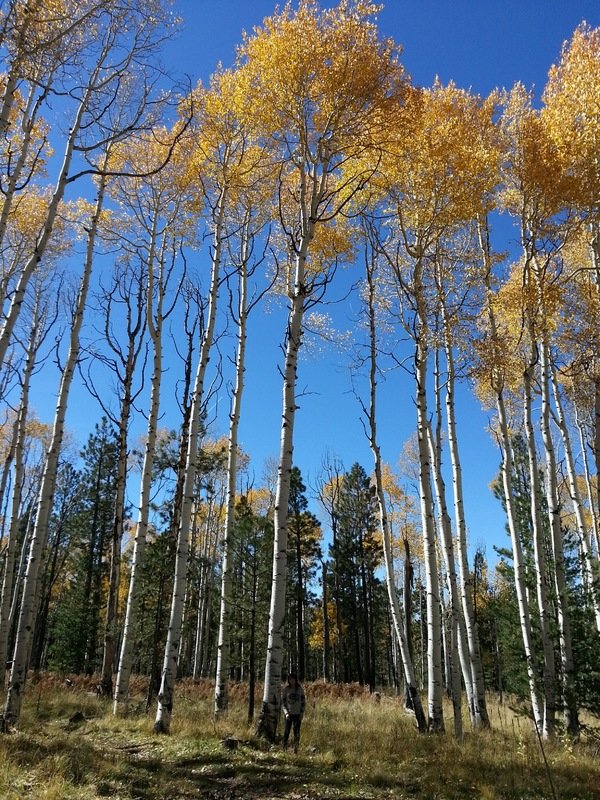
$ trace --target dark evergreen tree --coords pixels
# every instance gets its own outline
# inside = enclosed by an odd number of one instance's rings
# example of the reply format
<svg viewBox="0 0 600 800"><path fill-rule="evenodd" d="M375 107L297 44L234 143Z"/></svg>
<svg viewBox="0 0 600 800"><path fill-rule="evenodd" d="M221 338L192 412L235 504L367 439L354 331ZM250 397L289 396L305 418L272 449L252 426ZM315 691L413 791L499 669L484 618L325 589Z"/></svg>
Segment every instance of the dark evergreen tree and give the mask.
<svg viewBox="0 0 600 800"><path fill-rule="evenodd" d="M310 587L315 578L321 553L320 542L322 537L320 521L308 509L308 500L305 493L306 489L300 471L297 467L293 467L290 480L288 527L288 580L287 584L288 602L287 624L288 632L288 668L297 672L300 681L305 680L307 673L308 626L307 614L309 607L314 604L316 598Z"/></svg>
<svg viewBox="0 0 600 800"><path fill-rule="evenodd" d="M336 541L331 548L332 575L342 620L342 660L344 681L356 680L374 690L376 681L376 643L379 624L376 620L377 611L383 612L375 571L382 559L382 548L375 513L375 504L368 477L364 469L357 462L343 477L337 504L337 532Z"/></svg>
<svg viewBox="0 0 600 800"><path fill-rule="evenodd" d="M117 445L115 432L105 417L101 419L82 450L81 489L80 510L74 523L77 527L77 536L72 542L57 603L52 630L50 634L49 666L63 671L92 673L99 669L101 654L101 635L100 624L103 601L103 579L106 573L107 545L113 519Z"/></svg>

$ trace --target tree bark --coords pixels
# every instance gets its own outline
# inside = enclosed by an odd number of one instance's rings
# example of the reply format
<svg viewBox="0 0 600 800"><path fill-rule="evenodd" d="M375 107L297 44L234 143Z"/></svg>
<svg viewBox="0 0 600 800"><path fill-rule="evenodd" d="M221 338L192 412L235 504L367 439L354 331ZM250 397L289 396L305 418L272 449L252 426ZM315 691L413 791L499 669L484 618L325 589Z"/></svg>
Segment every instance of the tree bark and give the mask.
<svg viewBox="0 0 600 800"><path fill-rule="evenodd" d="M189 424L186 462L181 513L178 532L175 571L169 626L165 648L162 672L154 730L159 733L170 733L170 728L183 614L188 562L190 528L198 463L198 442L201 410L204 398L204 382L213 342L216 317L221 259L223 243L223 227L227 192L224 187L220 193L214 216L213 251L207 322L202 341L192 398Z"/></svg>
<svg viewBox="0 0 600 800"><path fill-rule="evenodd" d="M244 384L246 339L247 339L247 287L248 231L246 223L243 246L244 250L239 268L239 296L235 387L233 393L228 444L226 503L223 549L219 628L217 648L217 660L214 703L215 715L228 708L228 696L232 587L233 540L234 533L237 469L238 435Z"/></svg>
<svg viewBox="0 0 600 800"><path fill-rule="evenodd" d="M17 723L20 715L29 661L35 611L39 568L47 540L49 521L56 482L56 472L64 434L64 426L69 395L80 347L80 333L86 306L92 268L95 243L99 219L103 204L105 188L105 178L101 178L94 212L91 219L87 240L86 255L81 283L73 317L68 354L59 389L50 445L47 452L38 503L35 525L30 546L16 637L15 647L2 723L4 730ZM69 162L74 142L70 140L65 161ZM63 181L66 177L67 166L63 163Z"/></svg>

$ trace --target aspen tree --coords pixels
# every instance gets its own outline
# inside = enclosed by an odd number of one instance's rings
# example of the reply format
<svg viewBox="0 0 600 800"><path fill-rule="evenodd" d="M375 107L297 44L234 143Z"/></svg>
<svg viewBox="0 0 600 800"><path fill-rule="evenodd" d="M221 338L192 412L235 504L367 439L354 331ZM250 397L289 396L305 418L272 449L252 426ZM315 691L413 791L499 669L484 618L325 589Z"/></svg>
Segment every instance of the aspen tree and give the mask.
<svg viewBox="0 0 600 800"><path fill-rule="evenodd" d="M123 137L127 131L131 136L144 117L151 83L141 80L136 87L139 93L135 100L130 96L135 82L122 80L124 75L139 71L146 74L156 66L149 66L158 43L169 27L169 15L164 13L156 0L149 3L138 0L99 0L95 3L88 0L94 11L93 22L88 13L81 18L81 28L71 29L71 22L80 19L79 15L60 14L58 19L73 36L72 51L63 50L58 33L51 37L56 69L62 69L61 54L75 52L78 69L64 69L65 83L61 88L74 101L68 134L65 142L62 159L42 224L35 232L35 244L27 256L11 291L9 306L0 328L0 366L4 363L29 281L42 260L54 228L67 186L87 175L98 174L98 166L93 164L95 155L100 159L109 142ZM117 129L113 111L125 95L130 100L129 119L120 118L121 128ZM5 84L5 98L14 95L10 78ZM43 30L41 26L32 24L30 31ZM73 1L68 4L70 11L79 5ZM16 3L26 8L28 3Z"/></svg>
<svg viewBox="0 0 600 800"><path fill-rule="evenodd" d="M379 39L372 17L379 7L363 0L343 0L336 8L320 11L313 0L301 0L296 13L289 4L279 13L267 19L240 47L240 74L252 100L253 124L273 149L280 167L279 220L289 258L286 290L289 310L285 338L285 364L283 369L282 418L276 507L272 590L264 694L259 730L273 741L279 715L287 566L287 524L289 485L292 463L298 357L302 342L304 314L319 299L329 280L328 265L349 248L345 235L334 236L341 212L364 186L373 170L361 158L368 149L376 150L383 133L383 113L393 95L402 89L403 78L392 41Z"/></svg>
<svg viewBox="0 0 600 800"><path fill-rule="evenodd" d="M47 539L49 520L56 482L57 465L63 441L65 420L69 394L79 354L81 329L85 312L95 250L97 232L103 205L106 179L102 176L99 181L97 200L88 220L85 260L79 292L73 310L73 316L69 339L69 348L59 387L51 438L46 455L39 495L34 530L29 548L13 656L2 722L2 727L5 732L19 720L30 656L37 598L39 569Z"/></svg>
<svg viewBox="0 0 600 800"><path fill-rule="evenodd" d="M368 418L368 431L369 443L374 457L375 479L375 486L379 511L379 523L382 535L387 590L393 627L400 649L406 685L408 706L415 714L418 730L422 733L427 732L427 724L416 682L412 655L406 634L406 626L399 603L393 568L392 538L387 511L383 480L383 470L377 430L377 321L375 303L375 286L374 275L376 267L372 251L366 253L366 269L368 296L369 352L369 383L370 387L368 408L362 407Z"/></svg>
<svg viewBox="0 0 600 800"><path fill-rule="evenodd" d="M495 159L473 118L479 114L490 126L491 104L475 98L451 85L445 88L437 82L431 90L413 91L403 127L399 126L396 138L387 148L378 173L381 177L382 207L388 215L388 240L380 245L397 283L405 328L414 341L413 373L415 380L422 525L427 592L429 725L434 731L443 729L441 668L441 627L437 561L435 547L434 502L431 482L435 471L428 440L429 411L428 390L429 364L434 331L435 309L434 277L440 242L454 230L472 220L488 202L488 196L496 181Z"/></svg>
<svg viewBox="0 0 600 800"><path fill-rule="evenodd" d="M132 179L122 180L112 191L124 209L129 209L139 224L134 241L136 250L145 261L147 278L145 306L146 312L146 324L152 347L152 369L148 421L141 474L139 499L130 579L114 698L114 713L127 706L129 683L132 665L134 639L133 634L138 612L138 593L139 575L143 563L149 523L152 475L157 441L163 367L163 326L175 307L180 287L176 287L172 301L168 297L175 271L177 250L184 236L179 219L183 215L185 194L178 178L178 167L172 163L157 174L142 180ZM130 161L129 172L151 172L155 160L164 161L166 144L169 138L164 130L157 141L152 140L142 154L137 150L121 154ZM137 162L142 157L143 165Z"/></svg>
<svg viewBox="0 0 600 800"><path fill-rule="evenodd" d="M103 329L108 355L96 353L94 360L105 364L114 376L119 409L116 415L93 385L91 377L87 382L107 417L115 426L117 433L117 442L114 513L110 544L109 576L104 629L103 659L99 687L104 696L112 696L113 682L112 676L116 653L118 599L121 569L121 553L125 519L125 500L129 451L127 442L133 406L142 388L134 385L138 360L144 344L146 313L144 303L146 277L144 263L140 268L126 257L121 264L117 262L108 287L102 287L99 300L105 314ZM124 324L120 336L115 319L122 319Z"/></svg>
<svg viewBox="0 0 600 800"><path fill-rule="evenodd" d="M225 242L227 234L226 221L231 191L235 184L236 169L243 154L243 145L236 136L235 108L230 115L228 100L234 100L232 73L224 71L215 75L208 90L196 89L195 98L198 109L189 144L190 149L191 179L198 185L201 203L205 205L208 216L207 226L212 240L210 255L211 268L206 317L192 394L187 437L187 450L184 471L173 589L169 626L165 648L155 727L156 732L169 734L184 611L191 524L198 465L198 450L201 412L205 401L205 379L214 339L218 299ZM201 643L197 637L196 648Z"/></svg>
<svg viewBox="0 0 600 800"><path fill-rule="evenodd" d="M21 385L20 400L15 429L13 484L9 520L9 527L4 557L3 574L0 598L0 665L6 665L11 619L10 611L13 600L14 584L14 571L20 515L23 497L27 425L29 413L29 399L31 378L37 361L38 353L47 333L48 308L44 306L41 295L45 288L42 281L37 288L31 318L31 325L25 363L20 379ZM6 669L0 669L0 690L4 689Z"/></svg>
<svg viewBox="0 0 600 800"><path fill-rule="evenodd" d="M456 346L455 324L453 317L460 317L465 305L464 281L472 284L472 279L468 272L468 266L461 270L458 261L470 259L470 235L467 235L467 252L462 251L447 258L448 263L443 270L440 263L436 264L436 279L441 327L441 336L446 365L445 404L448 446L452 468L453 498L457 556L459 574L458 587L462 609L462 614L459 621L461 640L460 652L464 675L468 669L471 673L470 677L465 676L465 684L469 701L469 712L472 723L475 727L489 727L478 631L474 615L472 593L472 581L468 561L465 511L464 507L462 470L459 449L455 402L457 377L455 352ZM489 110L484 108L473 114L473 123L479 121L479 132L485 136L485 122L490 123ZM458 308L450 308L451 298L458 293L461 297ZM493 153L489 166L493 181ZM493 142L488 142L488 146L493 146ZM441 415L438 409L438 421Z"/></svg>
<svg viewBox="0 0 600 800"><path fill-rule="evenodd" d="M513 458L504 388L518 370L511 348L507 348L506 342L511 341L505 328L498 324L494 299L492 266L494 259L490 243L488 221L486 217L478 219L478 232L484 272L483 277L486 290L485 308L487 316L484 343L478 347L479 360L475 371L479 384L479 392L485 396L490 394L496 406L499 444L502 452L501 477L514 563L515 582L520 624L525 654L533 718L537 730L541 732L544 725L544 714L537 686L537 667L529 601L525 578L525 562L518 524L512 481L513 469Z"/></svg>
<svg viewBox="0 0 600 800"><path fill-rule="evenodd" d="M582 23L563 47L559 61L550 70L543 96L542 120L550 138L557 149L557 160L560 167L560 189L564 202L578 214L587 232L589 286L595 296L595 305L598 306L600 291L600 162L598 155L600 148L600 29ZM600 512L600 400L600 368L598 361L600 342L596 325L596 336L584 367L594 388L593 399L593 449L596 475L595 526L597 531Z"/></svg>
<svg viewBox="0 0 600 800"><path fill-rule="evenodd" d="M247 334L248 316L265 292L253 296L249 295L248 279L258 265L251 263L256 238L265 224L265 216L257 190L257 182L269 183L264 171L259 169L261 158L257 149L251 156L256 169L256 175L250 171L246 181L249 185L244 187L238 215L241 219L231 221L240 230L236 238L240 241L236 253L230 245L230 258L236 270L238 282L237 294L238 300L237 309L229 309L237 324L237 346L235 358L235 383L232 393L227 459L226 503L223 542L222 574L215 688L215 714L226 710L228 705L229 660L231 616L233 543L236 500L236 485L238 474L238 438L246 365L245 358Z"/></svg>
<svg viewBox="0 0 600 800"><path fill-rule="evenodd" d="M544 523L540 506L540 478L532 418L533 382L538 378L542 403L540 425L546 467L544 481L553 566L551 578L555 594L561 664L561 681L567 727L572 735L578 730L577 704L574 689L574 668L567 596L566 575L554 444L550 429L550 338L556 319L556 260L572 231L572 222L564 215L562 198L565 180L557 166L557 155L543 118L531 108L530 99L522 87L517 86L508 97L502 123L508 143L503 204L518 222L523 252L522 269L515 278L521 282L521 314L527 349L523 373L524 421L530 468L531 498L531 515L533 526L536 585L544 661L545 714L543 736L551 736L554 729L555 701L555 679L554 650L551 636L549 590L544 548Z"/></svg>

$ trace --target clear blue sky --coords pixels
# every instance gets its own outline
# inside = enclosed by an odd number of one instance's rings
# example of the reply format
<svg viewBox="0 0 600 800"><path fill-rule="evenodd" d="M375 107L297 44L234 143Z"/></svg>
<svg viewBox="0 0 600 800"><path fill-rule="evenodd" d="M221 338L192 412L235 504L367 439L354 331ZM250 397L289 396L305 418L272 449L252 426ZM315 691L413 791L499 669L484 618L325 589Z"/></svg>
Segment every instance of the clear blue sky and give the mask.
<svg viewBox="0 0 600 800"><path fill-rule="evenodd" d="M591 0L388 0L378 19L382 31L403 46L403 61L415 84L428 86L437 75L444 83L450 80L484 95L497 86L511 86L517 79L541 93L549 67L558 58L562 44L583 18L596 27L600 22L600 2ZM338 455L348 468L357 460L370 472L372 460L359 419L360 410L351 388L347 355L329 348L318 355L302 352L298 388L307 392L299 401L295 440L295 460L308 483L314 480L326 450ZM243 29L249 31L275 9L272 0L175 0L174 11L183 18L183 30L176 42L168 44L163 59L173 78L188 74L192 81L207 80L219 61L230 66ZM257 310L251 319L247 391L241 429L242 447L251 454L258 481L265 457L278 455L281 406L280 345L285 323L283 309ZM489 490L489 484L498 472L499 454L486 429L488 419L467 389L460 396L460 440L466 484L466 510L471 545L486 545L488 557L493 561L492 544L507 545L502 509ZM406 439L416 427L411 382L395 373L381 386L380 431L384 459L395 466ZM330 310L341 330L354 328L359 301L352 297ZM89 431L90 418L74 411L70 415L69 424L82 441ZM223 392L215 434L226 433L228 401ZM350 276L344 276L331 288L330 299L342 296ZM176 417L166 417L162 424L177 426Z"/></svg>

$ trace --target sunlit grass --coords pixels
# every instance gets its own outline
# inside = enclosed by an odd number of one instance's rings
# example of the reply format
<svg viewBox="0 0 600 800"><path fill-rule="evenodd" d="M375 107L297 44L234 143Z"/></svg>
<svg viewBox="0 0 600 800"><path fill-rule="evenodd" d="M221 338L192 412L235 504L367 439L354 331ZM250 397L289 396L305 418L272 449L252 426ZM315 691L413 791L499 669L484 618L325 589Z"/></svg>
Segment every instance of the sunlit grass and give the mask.
<svg viewBox="0 0 600 800"><path fill-rule="evenodd" d="M541 747L528 719L505 704L490 702L493 731L471 732L465 715L465 739L458 743L452 735L451 707L446 708L448 734L424 737L417 733L413 718L403 710L400 698L384 695L379 702L354 686L343 690L318 684L306 686L308 699L300 752L297 756L254 738L255 726L247 723L247 687L232 687L230 711L215 721L213 716L211 684L183 681L177 688L171 737L153 734L154 711L145 714L142 690L132 701L132 712L126 717L113 717L109 700L98 698L87 686L77 685L67 689L58 682L46 680L29 687L19 731L0 738L0 799L35 798L46 800L94 800L101 797L144 800L203 797L252 798L385 798L427 800L554 800L553 790L560 800L600 800L600 736L596 720L586 720L589 728L578 744L561 737L544 745L550 776L544 762ZM222 744L228 736L239 742L236 750L228 751Z"/></svg>

